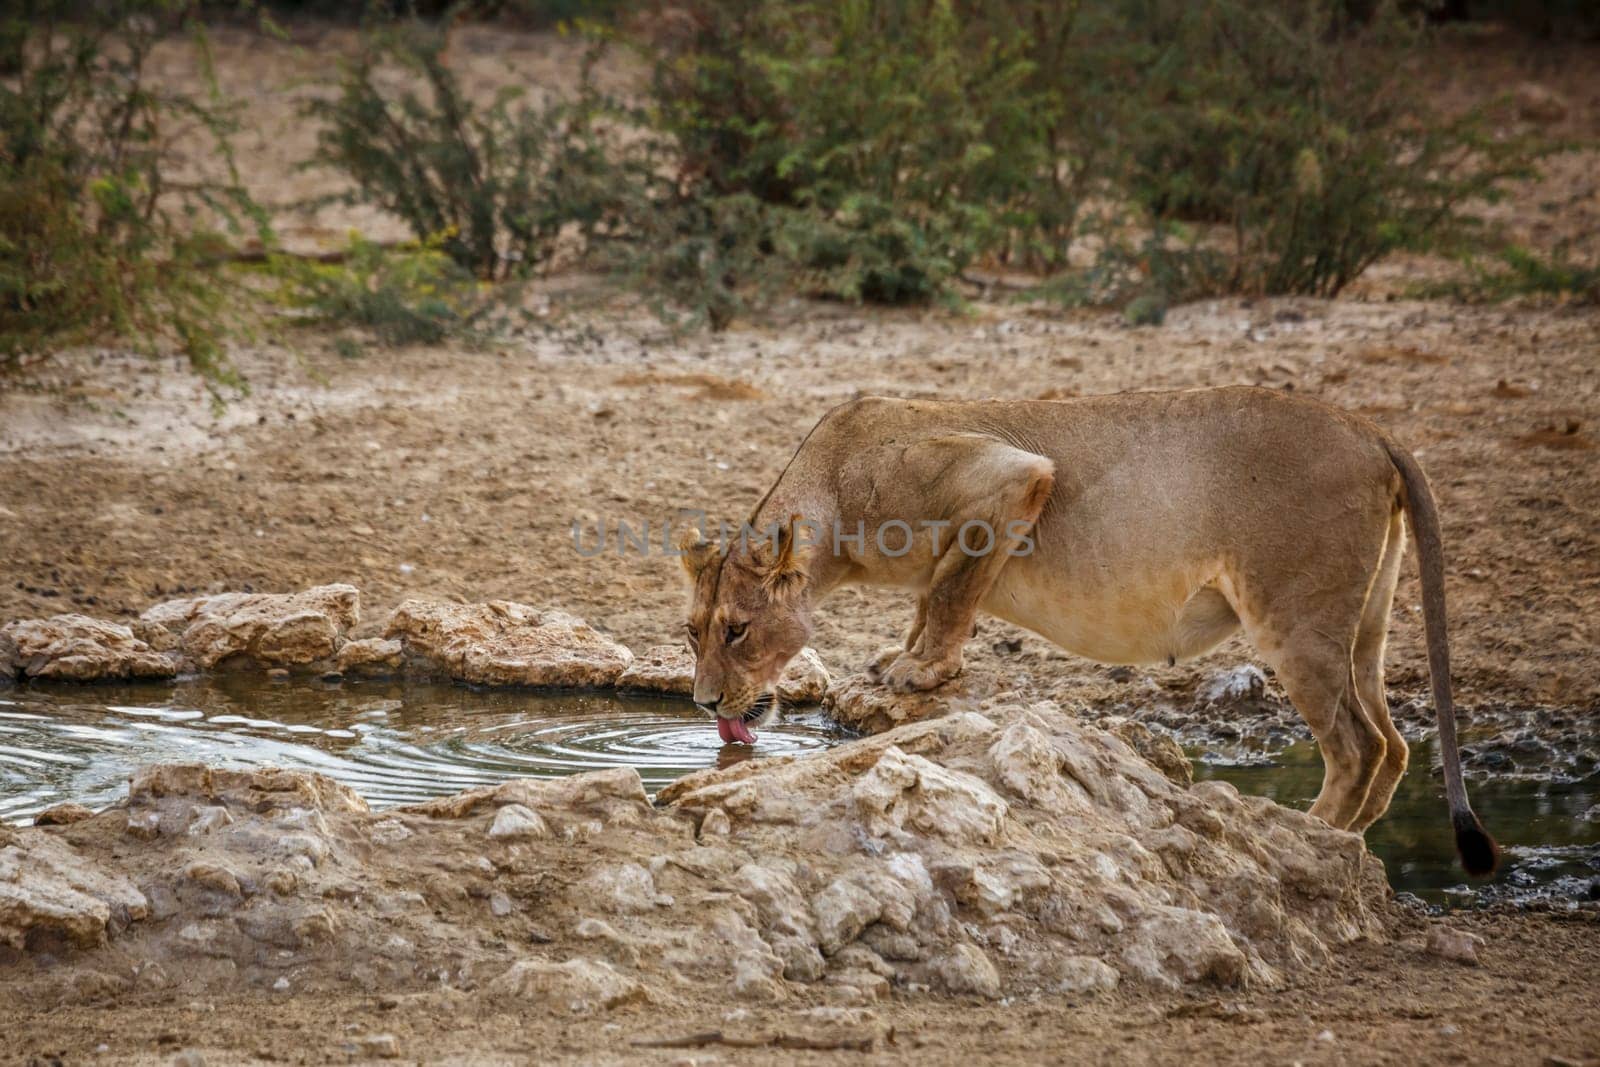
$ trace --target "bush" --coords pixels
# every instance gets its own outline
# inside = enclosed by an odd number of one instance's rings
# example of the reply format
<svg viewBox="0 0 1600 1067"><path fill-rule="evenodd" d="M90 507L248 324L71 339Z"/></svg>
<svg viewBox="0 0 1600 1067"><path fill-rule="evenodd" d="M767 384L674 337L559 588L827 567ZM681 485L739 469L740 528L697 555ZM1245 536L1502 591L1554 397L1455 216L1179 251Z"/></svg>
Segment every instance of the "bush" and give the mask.
<svg viewBox="0 0 1600 1067"><path fill-rule="evenodd" d="M1034 102L1025 84L1029 67L1014 41L974 40L961 16L947 0L781 4L698 0L663 13L642 49L650 65L654 123L673 143L682 181L706 197L748 196L769 207L766 252L783 260L783 269L815 292L844 298L898 303L930 300L946 292L949 281L1024 220L1024 198L1046 162L1029 114Z"/></svg>
<svg viewBox="0 0 1600 1067"><path fill-rule="evenodd" d="M820 0L687 0L658 8L639 46L651 72L649 122L670 144L675 180L667 200L724 204L702 212L674 211L681 224L702 221L701 246L741 252L721 259L705 302L733 307L747 278L789 277L811 291L854 300L905 302L953 298L953 284L971 264L1012 262L1059 271L1079 243L1095 249L1095 266L1056 280L1051 289L1065 300L1161 302L1220 292L1335 294L1388 251L1457 247L1473 230L1467 206L1526 170L1529 146L1493 140L1481 113L1448 120L1427 112L1405 85L1406 63L1423 39L1421 27L1384 2L1353 5L1344 0L1101 0L1097 3ZM720 221L731 196L759 204L758 237L730 243Z"/></svg>
<svg viewBox="0 0 1600 1067"><path fill-rule="evenodd" d="M1473 227L1466 205L1493 196L1504 179L1527 173L1528 145L1491 139L1482 112L1448 120L1428 112L1406 77L1406 59L1417 46L1419 30L1385 7L1358 21L1347 19L1343 0L1277 0L1270 4L1228 0L1148 0L1146 16L1129 24L1145 26L1138 101L1125 128L1128 152L1121 184L1149 218L1153 254L1165 257L1179 297L1224 293L1296 293L1331 297L1389 251L1449 247ZM1174 222L1219 224L1216 231Z"/></svg>
<svg viewBox="0 0 1600 1067"><path fill-rule="evenodd" d="M188 32L208 65L204 37L187 0L129 0L93 5L46 0L0 21L0 59L10 74L0 85L0 357L9 362L53 346L105 337L128 339L142 347L173 341L208 378L237 383L221 349L232 324L218 281L222 229L237 231L249 225L265 240L265 217L240 186L229 146L235 115L215 89L196 97L151 86L145 72L152 48L166 33ZM223 178L178 181L174 129L195 127L208 138Z"/></svg>
<svg viewBox="0 0 1600 1067"><path fill-rule="evenodd" d="M480 108L466 96L444 60L448 26L405 21L370 32L362 52L345 68L338 97L309 104L309 114L325 123L319 136L318 161L346 172L357 186L352 198L374 203L404 219L420 241L444 233L443 250L456 262L483 279L525 275L548 263L568 235L583 245L612 220L620 206L620 194L597 119L602 104L588 87L578 100L529 103L520 90L503 90L488 107Z"/></svg>
<svg viewBox="0 0 1600 1067"><path fill-rule="evenodd" d="M369 332L380 345L436 344L453 337L476 340L496 300L467 272L442 251L443 237L390 250L353 234L347 249L337 260L325 261L280 255L269 260L270 270L281 282L277 300L322 325L353 326Z"/></svg>

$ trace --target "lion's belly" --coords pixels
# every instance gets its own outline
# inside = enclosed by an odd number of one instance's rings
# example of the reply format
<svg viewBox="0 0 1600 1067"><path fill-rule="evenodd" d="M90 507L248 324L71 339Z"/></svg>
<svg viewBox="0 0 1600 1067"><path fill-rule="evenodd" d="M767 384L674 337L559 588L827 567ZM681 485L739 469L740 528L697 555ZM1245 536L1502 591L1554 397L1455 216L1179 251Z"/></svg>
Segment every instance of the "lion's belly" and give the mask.
<svg viewBox="0 0 1600 1067"><path fill-rule="evenodd" d="M1142 568L1126 566L1113 570L1090 566L1050 565L1049 561L1020 558L1009 561L981 606L985 611L1036 632L1071 653L1106 663L1137 664L1182 660L1210 650L1238 626L1218 588L1220 567L1211 561Z"/></svg>

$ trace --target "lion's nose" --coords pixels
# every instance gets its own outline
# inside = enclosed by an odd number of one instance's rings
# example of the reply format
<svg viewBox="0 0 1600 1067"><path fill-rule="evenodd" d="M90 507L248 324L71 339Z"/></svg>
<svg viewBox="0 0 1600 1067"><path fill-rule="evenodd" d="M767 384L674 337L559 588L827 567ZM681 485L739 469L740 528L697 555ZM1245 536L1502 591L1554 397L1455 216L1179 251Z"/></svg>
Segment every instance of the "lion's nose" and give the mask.
<svg viewBox="0 0 1600 1067"><path fill-rule="evenodd" d="M713 699L697 701L698 705L707 710L716 713L723 697L719 695Z"/></svg>

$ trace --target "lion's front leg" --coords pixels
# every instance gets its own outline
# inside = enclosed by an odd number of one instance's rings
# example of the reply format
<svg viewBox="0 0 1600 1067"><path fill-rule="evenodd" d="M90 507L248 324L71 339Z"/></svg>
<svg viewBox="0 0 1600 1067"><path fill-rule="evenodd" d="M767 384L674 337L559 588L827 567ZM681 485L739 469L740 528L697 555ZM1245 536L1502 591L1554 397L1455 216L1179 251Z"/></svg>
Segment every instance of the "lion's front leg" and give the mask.
<svg viewBox="0 0 1600 1067"><path fill-rule="evenodd" d="M974 631L980 603L1019 544L1019 535L1031 529L1043 510L1054 482L1053 464L1047 459L990 438L965 437L959 473L948 466L949 483L969 487L953 512L947 540L941 544L928 592L919 599L917 617L905 650L886 663L879 661L876 678L890 688L906 691L930 690L954 678L961 671L963 647Z"/></svg>

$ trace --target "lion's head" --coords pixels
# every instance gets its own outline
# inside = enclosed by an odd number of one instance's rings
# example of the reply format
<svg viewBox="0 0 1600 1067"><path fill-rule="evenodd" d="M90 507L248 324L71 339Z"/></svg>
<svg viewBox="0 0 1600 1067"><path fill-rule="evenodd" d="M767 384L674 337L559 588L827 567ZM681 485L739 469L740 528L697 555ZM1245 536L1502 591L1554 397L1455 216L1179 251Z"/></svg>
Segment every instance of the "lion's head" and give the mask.
<svg viewBox="0 0 1600 1067"><path fill-rule="evenodd" d="M692 530L679 541L679 549L693 587L686 636L696 658L693 699L716 714L722 740L754 744L752 728L766 725L777 713L775 683L786 665L807 644L812 631L809 578L797 547L793 523L770 537L741 537L722 547Z"/></svg>

